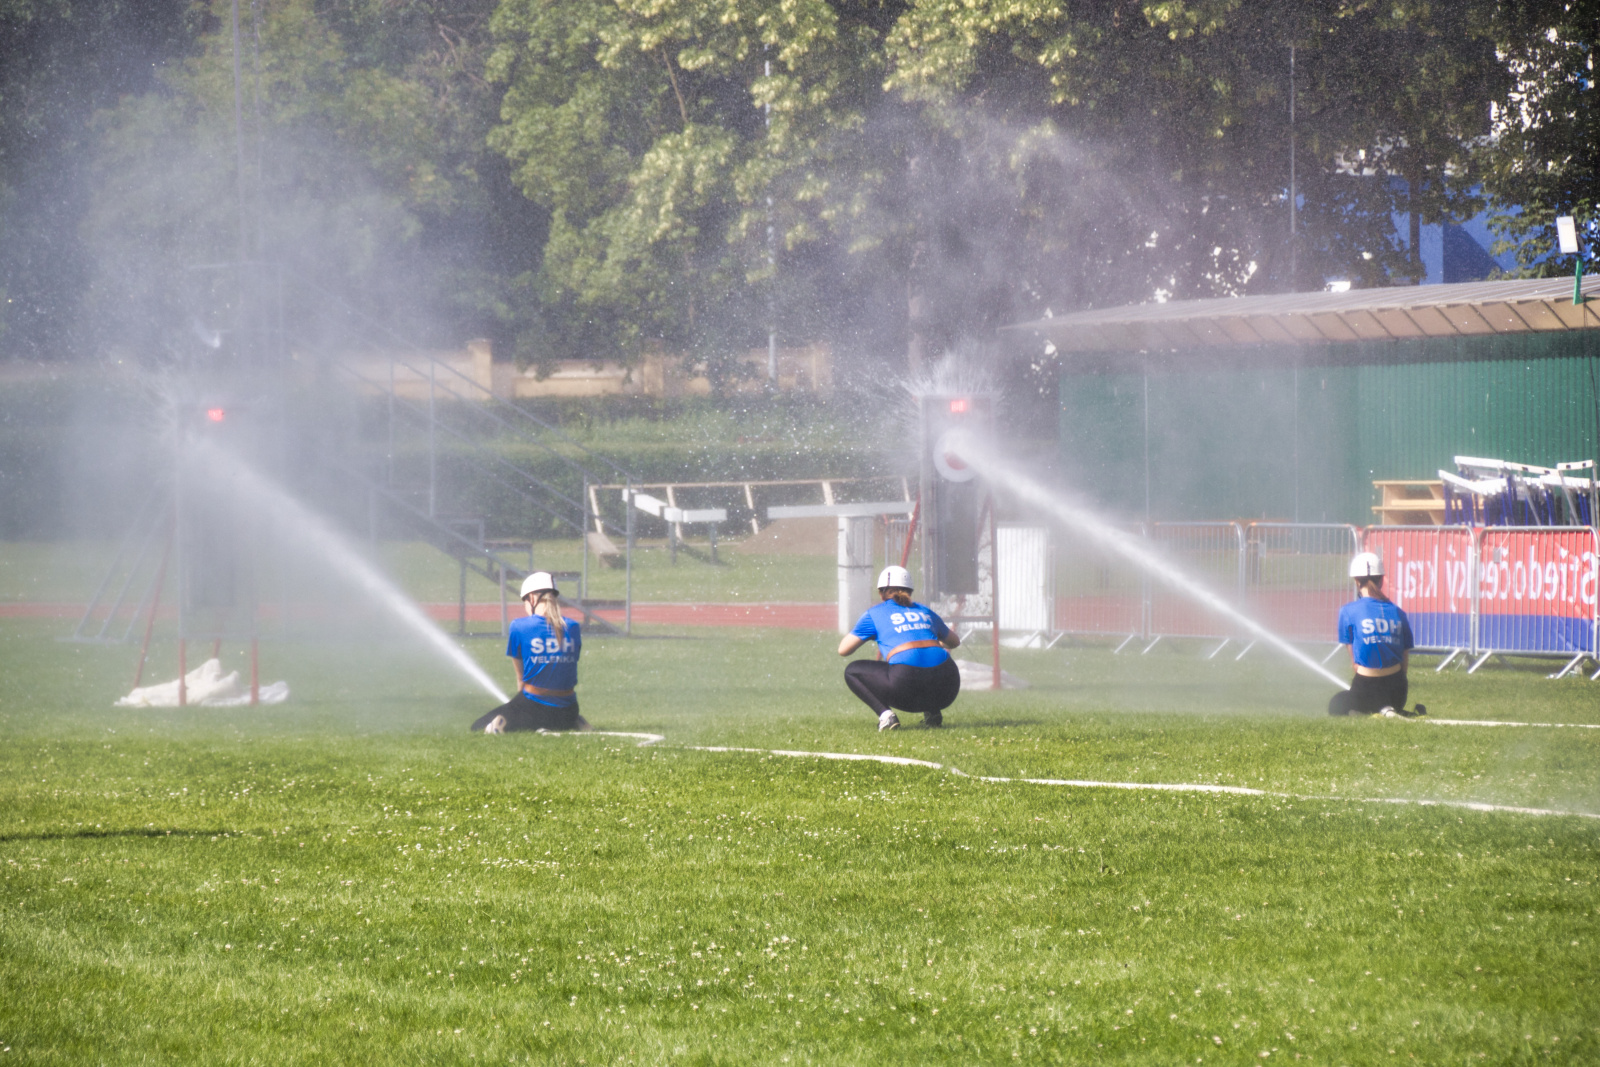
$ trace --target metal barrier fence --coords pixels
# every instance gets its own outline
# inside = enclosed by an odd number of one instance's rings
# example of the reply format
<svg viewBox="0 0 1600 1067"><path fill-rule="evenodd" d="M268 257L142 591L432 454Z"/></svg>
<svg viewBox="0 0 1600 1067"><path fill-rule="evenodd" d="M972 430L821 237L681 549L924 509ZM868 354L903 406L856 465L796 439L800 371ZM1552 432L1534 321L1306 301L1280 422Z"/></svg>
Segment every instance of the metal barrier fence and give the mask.
<svg viewBox="0 0 1600 1067"><path fill-rule="evenodd" d="M1235 604L1245 601L1245 533L1241 524L1229 522L1153 523L1150 536L1151 547L1165 560ZM1230 639L1239 636L1237 624L1172 589L1168 584L1155 580L1147 584L1148 637Z"/></svg>
<svg viewBox="0 0 1600 1067"><path fill-rule="evenodd" d="M1418 527L1382 526L1367 528L1362 539L1362 549L1376 553L1385 561L1385 594L1407 613L1417 650L1454 653L1472 649L1476 601L1471 581L1475 539L1472 527Z"/></svg>
<svg viewBox="0 0 1600 1067"><path fill-rule="evenodd" d="M1356 526L1339 524L1297 524L1260 522L1248 524L1245 534L1244 610L1269 630L1291 641L1319 642L1332 640L1339 608L1350 599L1349 560L1359 549L1360 535Z"/></svg>
<svg viewBox="0 0 1600 1067"><path fill-rule="evenodd" d="M1408 613L1418 650L1446 655L1440 669L1461 654L1476 656L1472 671L1494 653L1567 657L1566 674L1588 658L1600 661L1600 534L1593 527L1418 527L1267 523L1163 523L1122 530L1229 600L1272 631L1294 641L1333 643L1339 607L1351 598L1347 562L1356 551L1376 551L1386 562L1385 592ZM1132 564L1078 536L1056 530L1054 633L1153 639L1172 637L1224 640L1238 637L1234 624L1143 574Z"/></svg>
<svg viewBox="0 0 1600 1067"><path fill-rule="evenodd" d="M1054 633L1094 636L1121 636L1125 643L1146 633L1146 580L1135 567L1085 538L1068 532L1055 530L1055 590ZM1147 534L1142 525L1136 524L1119 530L1142 542Z"/></svg>
<svg viewBox="0 0 1600 1067"><path fill-rule="evenodd" d="M1501 527L1372 527L1364 533L1363 548L1383 555L1390 577L1385 586L1387 594L1408 613L1418 648L1447 653L1446 664L1460 653L1476 656L1472 671L1495 653L1567 657L1568 663L1557 676L1573 671L1585 658L1600 658L1600 534L1592 527Z"/></svg>
<svg viewBox="0 0 1600 1067"><path fill-rule="evenodd" d="M1524 528L1490 527L1479 531L1477 549L1477 628L1473 649L1480 657L1497 652L1552 654L1572 657L1571 668L1600 649L1600 609L1597 605L1597 586L1600 580L1600 542L1594 528Z"/></svg>

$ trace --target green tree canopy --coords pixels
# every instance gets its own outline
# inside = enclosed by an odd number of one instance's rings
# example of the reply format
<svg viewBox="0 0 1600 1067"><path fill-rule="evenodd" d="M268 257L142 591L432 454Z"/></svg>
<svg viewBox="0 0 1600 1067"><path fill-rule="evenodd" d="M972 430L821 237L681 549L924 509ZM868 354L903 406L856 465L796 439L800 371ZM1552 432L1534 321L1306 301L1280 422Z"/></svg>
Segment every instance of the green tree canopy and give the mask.
<svg viewBox="0 0 1600 1067"><path fill-rule="evenodd" d="M1492 4L1315 0L1292 4L1245 4L1235 0L1058 3L1047 0L922 0L897 26L891 41L892 86L939 103L975 98L1020 99L1133 176L1154 179L1172 212L1151 230L1172 276L1158 287L1179 295L1212 295L1252 288L1318 287L1326 276L1344 276L1366 285L1419 274L1415 240L1405 250L1391 235L1388 216L1398 209L1428 223L1471 210L1470 147L1487 130L1488 104L1505 79L1484 20ZM1293 246L1287 239L1290 135L1297 142L1297 190L1303 198L1305 233ZM1294 49L1295 127L1290 127L1290 47Z"/></svg>
<svg viewBox="0 0 1600 1067"><path fill-rule="evenodd" d="M159 89L128 98L100 116L94 202L86 227L98 255L94 310L104 336L147 352L172 343L173 323L183 321L184 272L195 265L247 259L280 262L325 297L340 296L414 339L459 341L462 322L511 316L514 257L491 277L470 245L485 238L485 218L501 209L514 216L516 204L496 203L491 186L496 161L483 142L494 108L483 73L488 3L324 4L306 0L264 0L240 6L239 113L235 115L234 53L229 2L215 0L198 15L194 55L161 71ZM307 307L291 307L290 322L305 334L317 324ZM522 247L522 270L534 263L537 251Z"/></svg>
<svg viewBox="0 0 1600 1067"><path fill-rule="evenodd" d="M1477 144L1488 130L1490 104L1506 87L1490 0L1445 5L1419 0L1314 0L1298 5L1248 5L1235 0L909 0L896 4L673 2L504 0L497 12L491 74L507 86L492 143L512 160L519 187L553 219L537 287L554 327L546 336L560 354L626 353L649 339L686 347L753 344L774 304L781 327L886 336L905 330L934 350L1027 313L1145 299L1317 287L1329 276L1371 286L1420 276L1415 226L1469 215L1479 206ZM1297 152L1298 236L1289 239L1290 138ZM877 298L875 309L838 300L835 279ZM776 230L777 270L769 274L763 237L769 220ZM1294 49L1296 122L1290 126L1290 48ZM1411 216L1412 234L1396 234L1394 213ZM895 328L872 331L874 316Z"/></svg>
<svg viewBox="0 0 1600 1067"><path fill-rule="evenodd" d="M1496 102L1492 136L1480 150L1486 187L1498 206L1495 224L1503 239L1498 250L1515 252L1523 273L1558 274L1571 271L1570 261L1551 254L1555 247L1554 219L1559 215L1575 215L1586 228L1591 256L1600 244L1600 91L1597 87L1597 56L1600 52L1600 4L1593 0L1540 0L1502 6L1496 13L1495 32L1510 76L1506 90Z"/></svg>
<svg viewBox="0 0 1600 1067"><path fill-rule="evenodd" d="M160 20L139 22L134 4L0 0L0 287L35 314L35 336L86 306L104 339L147 352L171 344L187 265L248 257L282 261L414 336L447 343L484 331L522 358L631 356L650 344L694 352L716 370L776 328L783 343L829 338L845 352L937 351L1025 315L1150 299L1313 288L1336 276L1367 286L1409 281L1419 274L1417 226L1466 217L1491 198L1529 270L1558 269L1546 256L1555 213L1595 214L1594 0L1308 0L1290 5L1194 0L264 0L242 5L240 132L236 140L230 3L172 1ZM148 36L123 78L77 78L136 22ZM1290 145L1294 146L1298 234L1290 239ZM65 182L52 200L54 170L87 178Z"/></svg>
<svg viewBox="0 0 1600 1067"><path fill-rule="evenodd" d="M518 187L550 213L550 234L537 287L552 325L541 355L627 355L649 341L696 350L712 362L764 332L774 291L770 259L818 240L841 205L837 185L864 176L838 154L853 145L880 93L881 41L893 11L875 2L831 4L823 0L673 0L669 2L504 0L494 18L496 45L489 72L507 88L491 143L511 159Z"/></svg>
<svg viewBox="0 0 1600 1067"><path fill-rule="evenodd" d="M93 194L84 163L94 144L89 128L95 110L113 105L122 95L147 90L152 66L180 52L186 40L183 17L186 0L100 0L94 3L71 3L66 0L0 0L0 352L33 359L61 359L75 348L79 305L93 268L77 228Z"/></svg>

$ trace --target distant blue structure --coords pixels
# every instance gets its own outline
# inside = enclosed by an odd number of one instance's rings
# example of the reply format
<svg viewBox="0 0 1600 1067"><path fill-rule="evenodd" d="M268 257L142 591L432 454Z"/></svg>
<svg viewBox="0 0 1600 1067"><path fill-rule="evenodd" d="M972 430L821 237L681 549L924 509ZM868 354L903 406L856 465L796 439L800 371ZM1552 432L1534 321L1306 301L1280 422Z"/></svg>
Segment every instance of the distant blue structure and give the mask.
<svg viewBox="0 0 1600 1067"><path fill-rule="evenodd" d="M1517 267L1515 252L1509 252L1497 257L1489 252L1495 238L1489 227L1489 217L1487 211L1461 224L1425 225L1420 227L1420 252L1425 273L1422 284L1448 284L1486 280L1496 269L1511 270ZM1404 213L1397 213L1393 216L1396 229L1404 243L1409 230L1409 219Z"/></svg>

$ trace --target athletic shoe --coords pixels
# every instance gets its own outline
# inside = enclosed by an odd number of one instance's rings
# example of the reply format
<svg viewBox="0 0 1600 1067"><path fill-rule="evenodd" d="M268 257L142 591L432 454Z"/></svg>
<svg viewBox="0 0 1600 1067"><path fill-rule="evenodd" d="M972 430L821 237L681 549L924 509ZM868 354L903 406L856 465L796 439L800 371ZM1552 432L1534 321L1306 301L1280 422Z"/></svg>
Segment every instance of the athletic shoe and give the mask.
<svg viewBox="0 0 1600 1067"><path fill-rule="evenodd" d="M1418 717L1425 716L1427 713L1426 706L1420 703L1414 705L1412 713L1413 717Z"/></svg>
<svg viewBox="0 0 1600 1067"><path fill-rule="evenodd" d="M1400 717L1393 706L1384 706L1375 713L1379 716L1392 718Z"/></svg>
<svg viewBox="0 0 1600 1067"><path fill-rule="evenodd" d="M484 728L484 734L504 734L506 729L507 721L505 715L501 714L495 716Z"/></svg>
<svg viewBox="0 0 1600 1067"><path fill-rule="evenodd" d="M579 732L588 732L594 729L590 723L580 714L576 718L575 723L573 728Z"/></svg>
<svg viewBox="0 0 1600 1067"><path fill-rule="evenodd" d="M878 728L880 732L887 730L897 729L901 726L898 718L893 710L886 710L878 717Z"/></svg>
<svg viewBox="0 0 1600 1067"><path fill-rule="evenodd" d="M924 714L924 726L927 728L941 728L943 724L941 712L933 712Z"/></svg>

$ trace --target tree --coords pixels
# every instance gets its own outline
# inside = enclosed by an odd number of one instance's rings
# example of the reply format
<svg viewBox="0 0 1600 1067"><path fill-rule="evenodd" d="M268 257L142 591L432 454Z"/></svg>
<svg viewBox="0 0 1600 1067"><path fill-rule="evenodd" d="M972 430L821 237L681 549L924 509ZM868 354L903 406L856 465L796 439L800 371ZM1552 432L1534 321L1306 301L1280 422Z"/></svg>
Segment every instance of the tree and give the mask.
<svg viewBox="0 0 1600 1067"><path fill-rule="evenodd" d="M92 114L126 95L149 87L151 65L176 55L184 44L184 0L138 3L120 0L75 5L62 0L0 0L0 353L42 360L65 358L77 345L78 302L93 265L77 229L91 195L83 166Z"/></svg>
<svg viewBox="0 0 1600 1067"><path fill-rule="evenodd" d="M483 142L494 104L482 71L488 3L319 4L308 0L264 0L240 6L239 113L235 116L234 52L228 0L213 0L196 26L194 54L161 70L159 90L130 97L103 116L94 167L96 197L86 223L99 263L91 308L104 341L148 353L170 347L192 319L181 283L195 264L262 259L284 264L307 284L290 291L289 320L303 345L333 324L328 308L336 297L366 310L368 341L380 323L394 334L422 343L459 343L464 329L491 325L506 306L516 273L534 262L524 242L499 241L494 256L492 213L517 207L493 191L496 163Z"/></svg>
<svg viewBox="0 0 1600 1067"><path fill-rule="evenodd" d="M774 260L819 239L835 202L830 161L858 135L877 90L881 38L893 9L871 2L692 0L647 2L504 0L493 21L497 42L489 72L506 86L501 119L490 141L511 160L519 188L551 214L550 235L537 285L551 329L539 356L630 356L648 342L694 351L718 370L727 355L765 333L772 314Z"/></svg>
<svg viewBox="0 0 1600 1067"><path fill-rule="evenodd" d="M1555 254L1554 218L1573 214L1586 229L1591 251L1600 239L1600 108L1597 104L1596 58L1600 51L1600 4L1592 0L1542 0L1525 4L1505 5L1497 13L1494 32L1512 77L1496 104L1493 134L1482 146L1479 158L1485 176L1484 185L1497 207L1494 226L1502 238L1495 251L1515 250L1521 273L1537 276L1569 272L1571 263Z"/></svg>
<svg viewBox="0 0 1600 1067"><path fill-rule="evenodd" d="M1419 274L1414 225L1471 209L1470 182L1444 180L1469 165L1469 146L1486 128L1488 103L1499 83L1492 42L1478 29L1484 4L1370 3L1359 0L1316 0L1301 4L1248 5L1232 0L1112 0L1064 5L1046 0L968 3L963 0L923 0L899 24L891 40L892 85L934 104L1016 96L1016 86L1061 130L1110 161L1170 208L1155 211L1150 240L1158 266L1150 287L1181 295L1216 295L1248 289L1318 287L1323 276L1346 276L1368 285ZM1287 241L1289 47L1296 48L1296 138L1309 230L1296 248ZM1398 208L1413 215L1413 239L1407 252L1389 236L1388 214Z"/></svg>

